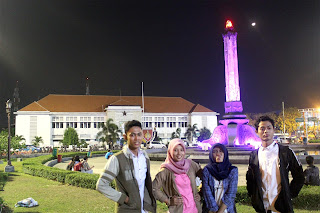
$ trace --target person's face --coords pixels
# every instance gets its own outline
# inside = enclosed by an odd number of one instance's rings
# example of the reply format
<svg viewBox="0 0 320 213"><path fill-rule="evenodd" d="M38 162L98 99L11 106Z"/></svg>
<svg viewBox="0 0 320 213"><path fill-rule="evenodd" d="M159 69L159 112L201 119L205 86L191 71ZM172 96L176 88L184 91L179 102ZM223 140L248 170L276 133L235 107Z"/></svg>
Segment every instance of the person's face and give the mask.
<svg viewBox="0 0 320 213"><path fill-rule="evenodd" d="M213 156L213 158L215 161L215 162L219 163L223 162L224 158L224 153L219 147L215 147L217 148L214 148L212 152Z"/></svg>
<svg viewBox="0 0 320 213"><path fill-rule="evenodd" d="M183 160L185 156L185 152L182 146L181 145L177 145L174 149L173 151L173 155L172 157L175 162L177 162Z"/></svg>
<svg viewBox="0 0 320 213"><path fill-rule="evenodd" d="M262 121L259 123L258 132L257 130L258 135L262 141L262 145L264 146L264 145L268 146L273 142L274 130L274 129L270 121Z"/></svg>
<svg viewBox="0 0 320 213"><path fill-rule="evenodd" d="M127 143L130 150L135 150L139 149L142 142L143 133L141 128L137 126L132 126L126 134L124 134L124 139L127 140Z"/></svg>

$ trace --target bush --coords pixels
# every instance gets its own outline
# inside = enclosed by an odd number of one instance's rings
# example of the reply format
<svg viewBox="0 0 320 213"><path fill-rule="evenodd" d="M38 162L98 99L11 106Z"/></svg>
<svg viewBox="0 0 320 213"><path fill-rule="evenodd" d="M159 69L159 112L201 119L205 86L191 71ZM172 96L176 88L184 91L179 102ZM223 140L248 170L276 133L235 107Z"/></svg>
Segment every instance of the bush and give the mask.
<svg viewBox="0 0 320 213"><path fill-rule="evenodd" d="M72 185L84 188L95 189L96 187L96 183L100 175L94 174L90 174L66 170L45 166L43 164L56 158L51 155L38 156L40 157L30 158L26 159L23 163L23 173L29 174L33 176L37 176L52 180L58 181L62 183L66 183ZM68 153L60 153L65 157L72 157L76 155L83 156L87 153L79 152L70 152ZM105 151L97 151L92 154L105 154ZM115 188L115 183L114 180L111 184L112 187Z"/></svg>
<svg viewBox="0 0 320 213"><path fill-rule="evenodd" d="M320 139L311 139L313 140L308 140L308 143L320 143Z"/></svg>
<svg viewBox="0 0 320 213"><path fill-rule="evenodd" d="M79 172L72 172L72 174L68 174L66 177L65 182L67 184L84 188L95 189L96 189L96 184L99 177L99 175L95 174L91 174Z"/></svg>
<svg viewBox="0 0 320 213"><path fill-rule="evenodd" d="M295 209L315 210L319 210L320 208L320 202L319 204L320 196L320 186L303 186L303 187L298 196L298 197L294 198L293 201L293 205ZM246 186L239 186L238 189L236 196L235 202L241 204L247 204L251 205L251 201L248 195L246 188Z"/></svg>
<svg viewBox="0 0 320 213"><path fill-rule="evenodd" d="M237 192L236 195L235 202L241 204L251 204L251 200L249 196L248 197L248 193L246 187L247 186L238 186Z"/></svg>
<svg viewBox="0 0 320 213"><path fill-rule="evenodd" d="M319 204L320 196L320 186L303 186L303 187L298 196L298 197L293 199L293 203L294 207L299 209L314 210L319 210L320 208L320 202Z"/></svg>

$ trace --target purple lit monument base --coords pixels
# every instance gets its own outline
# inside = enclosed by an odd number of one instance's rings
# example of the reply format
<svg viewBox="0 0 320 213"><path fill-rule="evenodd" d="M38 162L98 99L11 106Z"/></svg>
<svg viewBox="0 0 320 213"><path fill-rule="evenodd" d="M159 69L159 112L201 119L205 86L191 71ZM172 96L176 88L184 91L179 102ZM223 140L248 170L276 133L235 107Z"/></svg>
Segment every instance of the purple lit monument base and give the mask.
<svg viewBox="0 0 320 213"><path fill-rule="evenodd" d="M246 117L247 116L242 114L242 104L240 100L236 102L225 102L225 109L226 113L223 117L219 122L221 125L217 126L214 130L212 135L210 139L202 141L204 143L208 143L212 145L216 143L220 143L230 147L252 147L256 148L261 145L261 139L256 135L255 130L252 126L248 125L249 121Z"/></svg>
<svg viewBox="0 0 320 213"><path fill-rule="evenodd" d="M243 112L242 102L240 101L233 101L231 102L225 102L225 111L226 115L228 113L234 113L241 112L239 113Z"/></svg>
<svg viewBox="0 0 320 213"><path fill-rule="evenodd" d="M202 143L208 143L212 145L216 143L220 143L226 145L224 146L237 147L252 147L256 148L260 146L261 142L260 138L256 135L255 130L253 127L247 124L248 119L237 119L233 118L235 119L226 119L220 120L221 125L217 126L214 130L212 135L210 139L202 141Z"/></svg>

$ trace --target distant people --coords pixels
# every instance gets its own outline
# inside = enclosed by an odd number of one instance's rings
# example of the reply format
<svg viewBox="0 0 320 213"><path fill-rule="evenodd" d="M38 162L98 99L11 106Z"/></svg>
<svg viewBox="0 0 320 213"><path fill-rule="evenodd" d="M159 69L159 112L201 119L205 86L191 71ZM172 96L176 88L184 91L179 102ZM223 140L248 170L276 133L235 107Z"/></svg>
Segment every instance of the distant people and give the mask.
<svg viewBox="0 0 320 213"><path fill-rule="evenodd" d="M156 201L152 192L152 183L150 173L150 160L146 152L140 149L143 137L141 122L134 120L125 123L125 130L124 139L127 140L127 145L119 152L111 156L107 162L104 170L97 182L97 190L110 199L116 202L117 204L115 211L120 213L125 212L139 212L143 213L147 211L152 212L156 212ZM112 188L109 184L115 179L116 183L116 189Z"/></svg>
<svg viewBox="0 0 320 213"><path fill-rule="evenodd" d="M72 159L67 166L66 170L72 170L74 166L75 162L75 156L73 156Z"/></svg>
<svg viewBox="0 0 320 213"><path fill-rule="evenodd" d="M306 161L308 165L306 169L304 170L305 182L306 185L311 185L318 186L320 185L319 174L319 168L315 166L314 165L314 158L311 156L307 156L306 159Z"/></svg>
<svg viewBox="0 0 320 213"><path fill-rule="evenodd" d="M186 150L184 143L181 139L174 139L170 141L168 148L167 155L165 162L160 166L161 170L156 176L153 182L153 187L154 195L156 199L167 204L170 213L201 213L202 211L200 200L200 196L197 189L196 182L196 176L201 176L202 170L199 164L195 163L195 162L185 158L185 154Z"/></svg>
<svg viewBox="0 0 320 213"><path fill-rule="evenodd" d="M303 140L303 144L306 145L307 145L307 137L304 137Z"/></svg>
<svg viewBox="0 0 320 213"><path fill-rule="evenodd" d="M88 163L88 158L86 155L83 159L82 163L81 172L86 173L92 174L93 172L92 168L94 168L94 166L90 167Z"/></svg>
<svg viewBox="0 0 320 213"><path fill-rule="evenodd" d="M113 153L109 148L108 151L105 156L106 159L109 159L113 154Z"/></svg>
<svg viewBox="0 0 320 213"><path fill-rule="evenodd" d="M207 164L203 170L203 177L202 188L204 201L203 208L203 213L211 212L232 213L236 212L235 201L236 194L237 190L238 180L238 167L232 166L229 160L228 152L225 146L219 143L218 144L213 145L210 151L209 156L210 161L208 165Z"/></svg>
<svg viewBox="0 0 320 213"><path fill-rule="evenodd" d="M74 155L74 164L72 168L72 171L75 171L75 164L76 166L79 162L80 164L80 158L77 154L75 157Z"/></svg>
<svg viewBox="0 0 320 213"><path fill-rule="evenodd" d="M304 178L302 166L295 154L288 146L281 145L273 141L274 131L274 120L267 116L261 116L255 124L257 133L262 142L262 146L252 152L250 156L248 169L246 177L247 181L247 188L249 196L250 196L252 205L257 212L293 212L292 199L298 195L304 183ZM292 180L289 185L288 172L290 170L292 176Z"/></svg>

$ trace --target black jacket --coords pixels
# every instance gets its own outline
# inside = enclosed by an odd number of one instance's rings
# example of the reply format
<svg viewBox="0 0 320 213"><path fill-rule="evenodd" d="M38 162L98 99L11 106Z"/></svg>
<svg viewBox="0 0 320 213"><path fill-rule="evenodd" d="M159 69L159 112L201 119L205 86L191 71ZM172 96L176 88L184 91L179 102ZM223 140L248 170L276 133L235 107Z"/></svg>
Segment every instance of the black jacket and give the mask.
<svg viewBox="0 0 320 213"><path fill-rule="evenodd" d="M296 157L293 151L287 146L283 146L279 144L279 158L281 182L281 190L279 195L275 203L275 208L280 212L285 213L289 212L293 212L292 202L291 198L297 197L304 183L304 176L302 166ZM247 189L253 206L257 212L266 213L263 202L262 185L261 173L259 167L258 154L258 150L254 150L250 155L249 164L248 170L246 175L247 183ZM288 172L290 171L293 179L289 185Z"/></svg>

